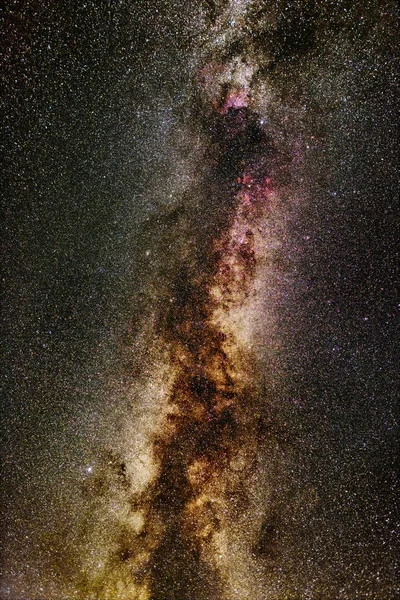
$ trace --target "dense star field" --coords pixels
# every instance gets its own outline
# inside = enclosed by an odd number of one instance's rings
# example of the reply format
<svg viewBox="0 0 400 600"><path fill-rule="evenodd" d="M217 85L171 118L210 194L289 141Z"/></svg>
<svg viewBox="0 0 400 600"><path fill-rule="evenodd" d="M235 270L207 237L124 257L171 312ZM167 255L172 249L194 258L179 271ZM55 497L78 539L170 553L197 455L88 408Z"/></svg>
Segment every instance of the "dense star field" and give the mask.
<svg viewBox="0 0 400 600"><path fill-rule="evenodd" d="M393 600L400 594L397 455L398 449L398 232L395 220L399 185L396 159L398 38L395 1L180 0L7 1L2 11L3 216L3 345L1 549L0 600Z"/></svg>

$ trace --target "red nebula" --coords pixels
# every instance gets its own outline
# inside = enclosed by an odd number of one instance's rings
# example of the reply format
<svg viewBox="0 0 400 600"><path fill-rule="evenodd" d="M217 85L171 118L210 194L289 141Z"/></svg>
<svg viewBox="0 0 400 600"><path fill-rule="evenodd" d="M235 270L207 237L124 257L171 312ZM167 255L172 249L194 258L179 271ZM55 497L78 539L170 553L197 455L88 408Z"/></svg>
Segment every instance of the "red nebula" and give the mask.
<svg viewBox="0 0 400 600"><path fill-rule="evenodd" d="M223 105L221 109L220 108L220 113L226 115L230 108L236 110L247 107L249 102L248 94L247 89L241 88L239 89L234 89L229 92L226 97Z"/></svg>
<svg viewBox="0 0 400 600"><path fill-rule="evenodd" d="M265 177L261 179L255 175L248 173L246 173L236 179L237 184L242 186L242 192L241 196L243 204L248 205L254 205L254 204L266 201L274 191L273 180L269 177Z"/></svg>

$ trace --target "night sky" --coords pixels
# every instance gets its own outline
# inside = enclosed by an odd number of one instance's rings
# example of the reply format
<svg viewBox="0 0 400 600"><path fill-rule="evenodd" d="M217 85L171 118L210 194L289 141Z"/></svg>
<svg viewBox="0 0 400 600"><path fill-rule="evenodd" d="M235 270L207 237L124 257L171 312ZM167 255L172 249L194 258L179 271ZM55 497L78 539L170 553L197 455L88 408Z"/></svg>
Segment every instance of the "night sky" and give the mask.
<svg viewBox="0 0 400 600"><path fill-rule="evenodd" d="M398 34L395 1L180 0L6 1L1 14L2 145L3 157L2 279L3 353L0 600L394 600L400 593L398 483L398 237L397 102Z"/></svg>

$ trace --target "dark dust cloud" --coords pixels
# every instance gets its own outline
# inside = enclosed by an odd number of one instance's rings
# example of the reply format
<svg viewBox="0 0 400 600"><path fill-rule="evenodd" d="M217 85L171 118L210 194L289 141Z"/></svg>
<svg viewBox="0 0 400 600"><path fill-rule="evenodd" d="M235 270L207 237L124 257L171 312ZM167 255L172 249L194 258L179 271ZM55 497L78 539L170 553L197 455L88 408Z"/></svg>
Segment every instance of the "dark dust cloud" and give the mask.
<svg viewBox="0 0 400 600"><path fill-rule="evenodd" d="M396 159L398 34L395 2L248 0L50 2L8 0L2 10L3 277L2 282L4 392L2 398L1 600L392 600L399 595L398 446L398 239L396 221L398 182Z"/></svg>

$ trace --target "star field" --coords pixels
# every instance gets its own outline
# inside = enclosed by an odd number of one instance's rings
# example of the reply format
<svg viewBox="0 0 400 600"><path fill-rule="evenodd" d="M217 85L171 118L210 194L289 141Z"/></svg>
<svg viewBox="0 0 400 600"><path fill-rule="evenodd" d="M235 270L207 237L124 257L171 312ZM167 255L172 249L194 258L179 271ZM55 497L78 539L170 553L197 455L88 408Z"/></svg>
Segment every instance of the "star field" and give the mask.
<svg viewBox="0 0 400 600"><path fill-rule="evenodd" d="M398 242L396 212L398 181L396 158L397 32L394 2L251 0L208 1L156 0L59 3L15 0L2 9L3 227L4 392L2 402L1 600L393 600L399 593L398 480L396 470L398 447Z"/></svg>

